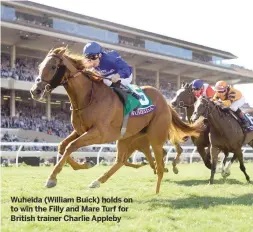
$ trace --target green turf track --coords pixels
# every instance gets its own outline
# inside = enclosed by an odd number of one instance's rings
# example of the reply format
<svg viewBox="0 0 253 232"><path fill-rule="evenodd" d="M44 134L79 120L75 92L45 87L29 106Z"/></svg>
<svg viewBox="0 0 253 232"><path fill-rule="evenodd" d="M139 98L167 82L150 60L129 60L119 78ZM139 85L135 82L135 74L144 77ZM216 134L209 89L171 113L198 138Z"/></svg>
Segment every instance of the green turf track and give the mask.
<svg viewBox="0 0 253 232"><path fill-rule="evenodd" d="M69 167L64 167L58 178L58 185L51 189L44 188L44 183L53 167L34 167L22 166L18 168L14 167L6 167L1 169L2 179L2 195L1 200L2 216L2 231L19 232L23 231L30 232L83 232L108 232L121 231L144 232L148 231L152 232L191 231L197 232L214 231L248 232L253 230L253 184L247 184L244 176L236 162L232 167L230 177L224 182L220 174L216 174L214 186L207 185L210 172L201 164L179 164L179 175L174 175L169 165L170 170L164 176L159 196L155 194L156 178L149 166L138 169L123 167L110 179L98 189L88 189L88 184L110 168L106 166L99 166L88 170L74 171ZM10 196L31 197L60 196L71 198L93 196L100 198L105 197L132 198L134 203L80 204L75 203L47 204L28 203L24 204L11 203ZM27 205L32 207L39 205L47 207L51 205L58 205L62 207L87 205L101 207L103 205L108 207L117 206L128 207L128 212L110 212L88 213L82 212L68 213L46 212L42 213L16 212L11 212L10 206L20 207ZM85 215L90 218L94 215L97 217L102 216L113 216L122 217L120 223L112 222L78 221L44 222L10 222L10 214L17 215L63 216L67 214L74 216ZM246 163L246 170L253 181L253 163Z"/></svg>

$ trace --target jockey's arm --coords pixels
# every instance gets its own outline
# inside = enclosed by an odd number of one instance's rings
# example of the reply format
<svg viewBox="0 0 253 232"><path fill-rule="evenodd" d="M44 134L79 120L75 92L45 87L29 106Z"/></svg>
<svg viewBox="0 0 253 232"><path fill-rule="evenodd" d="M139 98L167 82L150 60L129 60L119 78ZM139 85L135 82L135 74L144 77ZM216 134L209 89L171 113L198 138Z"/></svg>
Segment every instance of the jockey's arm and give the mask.
<svg viewBox="0 0 253 232"><path fill-rule="evenodd" d="M231 100L225 100L223 101L222 102L223 106L228 107L230 107L232 103Z"/></svg>
<svg viewBox="0 0 253 232"><path fill-rule="evenodd" d="M214 100L214 102L219 100L220 99L217 93L215 93L212 99L213 102Z"/></svg>
<svg viewBox="0 0 253 232"><path fill-rule="evenodd" d="M117 71L120 76L120 78L124 79L129 77L131 74L131 70L127 64L123 59L119 58L118 57L115 61L115 66Z"/></svg>
<svg viewBox="0 0 253 232"><path fill-rule="evenodd" d="M240 99L241 99L242 95L241 92L232 88L231 88L228 94L228 99L227 99L223 101L222 102L225 107L230 107L232 104L234 102Z"/></svg>

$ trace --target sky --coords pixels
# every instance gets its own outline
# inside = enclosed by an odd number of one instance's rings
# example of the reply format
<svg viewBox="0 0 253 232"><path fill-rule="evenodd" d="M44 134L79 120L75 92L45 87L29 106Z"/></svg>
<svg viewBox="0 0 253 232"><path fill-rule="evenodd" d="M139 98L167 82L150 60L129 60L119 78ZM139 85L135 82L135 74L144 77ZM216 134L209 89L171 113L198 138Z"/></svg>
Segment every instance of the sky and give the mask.
<svg viewBox="0 0 253 232"><path fill-rule="evenodd" d="M218 49L230 52L239 58L228 62L243 66L246 68L253 70L253 34L252 30L253 18L253 0L157 0L153 1L135 0L68 0L34 0L33 2L39 3L97 18L128 26L191 42ZM235 86L241 89L251 106L253 106L253 84L247 85Z"/></svg>

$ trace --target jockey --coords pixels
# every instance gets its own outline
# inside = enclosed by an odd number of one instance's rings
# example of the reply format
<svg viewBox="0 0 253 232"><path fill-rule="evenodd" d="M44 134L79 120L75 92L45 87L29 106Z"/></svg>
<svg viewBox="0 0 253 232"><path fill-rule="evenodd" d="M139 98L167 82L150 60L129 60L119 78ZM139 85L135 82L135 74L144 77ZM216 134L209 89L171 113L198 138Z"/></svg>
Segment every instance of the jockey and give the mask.
<svg viewBox="0 0 253 232"><path fill-rule="evenodd" d="M232 111L236 113L236 114L241 120L243 129L247 129L250 126L248 121L246 117L242 111L241 112L240 107L244 105L245 103L246 102L244 97L240 91L235 89L231 86L230 86L224 81L218 81L215 86L215 90L216 92L213 99L215 102L220 101L225 107L229 107Z"/></svg>
<svg viewBox="0 0 253 232"><path fill-rule="evenodd" d="M112 83L116 83L120 80L122 84L126 86L130 84L132 80L133 76L132 73L132 69L122 58L119 54L118 52L112 50L112 51L105 52L99 44L95 42L90 42L85 45L83 49L83 53L85 57L85 63L86 67L90 68L94 68L95 70L99 72L102 77L106 77L107 79L103 79L104 83L108 86L112 86ZM108 80L109 77L110 80Z"/></svg>
<svg viewBox="0 0 253 232"><path fill-rule="evenodd" d="M195 96L195 97L199 98L200 96L204 96L209 98L213 98L213 97L215 93L215 92L210 85L199 79L195 79L192 83L192 87L193 93Z"/></svg>

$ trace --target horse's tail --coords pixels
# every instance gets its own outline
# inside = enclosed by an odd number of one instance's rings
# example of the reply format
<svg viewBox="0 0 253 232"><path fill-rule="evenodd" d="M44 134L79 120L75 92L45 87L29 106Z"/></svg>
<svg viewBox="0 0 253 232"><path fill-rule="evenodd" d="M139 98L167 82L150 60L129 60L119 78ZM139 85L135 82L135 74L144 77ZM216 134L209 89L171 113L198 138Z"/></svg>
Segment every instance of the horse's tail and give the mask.
<svg viewBox="0 0 253 232"><path fill-rule="evenodd" d="M202 131L203 125L203 120L198 120L196 123L192 124L184 123L179 117L176 111L169 105L168 105L170 112L171 110L172 118L172 123L169 124L169 139L172 144L177 144L183 142L185 137L191 136L196 137L198 137L199 136L201 131Z"/></svg>

